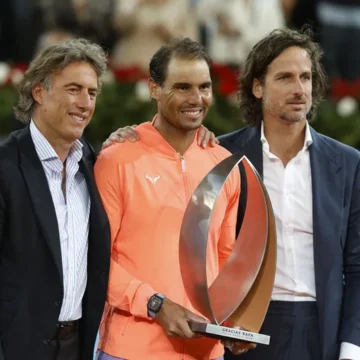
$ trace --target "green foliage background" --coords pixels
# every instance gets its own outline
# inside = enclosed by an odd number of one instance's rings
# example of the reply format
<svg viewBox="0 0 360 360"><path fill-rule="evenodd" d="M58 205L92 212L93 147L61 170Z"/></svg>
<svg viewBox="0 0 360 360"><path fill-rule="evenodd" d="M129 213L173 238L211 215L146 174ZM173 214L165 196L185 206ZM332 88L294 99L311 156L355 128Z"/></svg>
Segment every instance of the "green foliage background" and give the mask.
<svg viewBox="0 0 360 360"><path fill-rule="evenodd" d="M142 101L137 98L135 94L135 84L123 83L114 83L112 84L104 84L101 95L98 97L96 110L93 118L86 133L87 139L96 146L100 144L108 137L110 133L116 129L127 125L138 124L142 122L151 120L155 112L155 104L149 101ZM342 117L337 114L336 105L329 100L325 100L319 107L316 119L311 124L314 128L324 134L360 149L360 116L359 112L347 117ZM204 125L219 135L230 132L245 126L241 119L240 111L225 98L215 92L214 97L215 100ZM16 92L13 86L9 85L0 87L0 136L6 136L12 129L11 120L12 110L17 98Z"/></svg>

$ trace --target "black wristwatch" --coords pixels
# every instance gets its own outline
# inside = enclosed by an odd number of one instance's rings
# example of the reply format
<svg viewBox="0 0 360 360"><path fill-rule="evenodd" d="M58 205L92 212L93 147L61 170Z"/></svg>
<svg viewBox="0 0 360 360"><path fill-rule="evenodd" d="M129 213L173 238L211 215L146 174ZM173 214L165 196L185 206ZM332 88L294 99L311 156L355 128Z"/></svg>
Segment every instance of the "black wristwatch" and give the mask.
<svg viewBox="0 0 360 360"><path fill-rule="evenodd" d="M160 310L162 305L165 298L165 297L163 294L157 293L150 297L150 298L147 305L148 312L148 316L152 318L155 318L157 314Z"/></svg>

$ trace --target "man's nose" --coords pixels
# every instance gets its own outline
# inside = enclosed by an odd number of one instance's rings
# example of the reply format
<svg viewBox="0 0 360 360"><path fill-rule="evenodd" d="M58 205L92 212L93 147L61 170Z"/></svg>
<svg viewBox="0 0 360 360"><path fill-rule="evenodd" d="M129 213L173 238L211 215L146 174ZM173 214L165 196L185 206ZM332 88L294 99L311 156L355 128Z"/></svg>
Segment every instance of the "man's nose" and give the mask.
<svg viewBox="0 0 360 360"><path fill-rule="evenodd" d="M195 105L197 105L202 104L202 100L201 93L199 90L200 89L194 89L191 93L189 99L189 103Z"/></svg>
<svg viewBox="0 0 360 360"><path fill-rule="evenodd" d="M305 92L304 91L304 85L301 80L302 79L298 79L295 84L293 91L294 94L299 96L303 96Z"/></svg>
<svg viewBox="0 0 360 360"><path fill-rule="evenodd" d="M89 94L85 92L82 92L79 96L76 102L76 105L80 108L86 110L88 110L91 106L92 102L91 98Z"/></svg>

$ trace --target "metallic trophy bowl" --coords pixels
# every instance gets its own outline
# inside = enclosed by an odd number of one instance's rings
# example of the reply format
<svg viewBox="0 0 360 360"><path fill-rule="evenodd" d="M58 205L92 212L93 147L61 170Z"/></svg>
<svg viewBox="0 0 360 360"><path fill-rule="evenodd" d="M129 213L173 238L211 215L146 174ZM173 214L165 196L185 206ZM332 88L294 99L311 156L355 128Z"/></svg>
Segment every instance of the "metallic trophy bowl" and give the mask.
<svg viewBox="0 0 360 360"><path fill-rule="evenodd" d="M271 337L259 333L269 305L275 277L276 261L276 236L274 216L269 197L261 178L257 171L246 157L236 153L223 160L208 173L195 190L187 207L184 216L181 229L179 246L180 266L184 286L192 306L212 323L189 322L191 330L213 338L241 340L268 345ZM240 196L245 196L246 202L242 224L232 252L217 277L209 287L207 280L206 257L209 230L212 214L220 192L230 174L239 164L242 171L242 189L247 190Z"/></svg>

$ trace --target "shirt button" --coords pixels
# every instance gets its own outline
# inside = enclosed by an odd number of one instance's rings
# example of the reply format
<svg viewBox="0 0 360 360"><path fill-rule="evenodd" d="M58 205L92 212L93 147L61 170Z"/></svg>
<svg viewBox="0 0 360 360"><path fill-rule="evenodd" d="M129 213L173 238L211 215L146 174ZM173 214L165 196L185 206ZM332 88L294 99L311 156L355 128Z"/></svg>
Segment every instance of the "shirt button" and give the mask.
<svg viewBox="0 0 360 360"><path fill-rule="evenodd" d="M49 339L45 339L44 341L43 339L43 344L47 346L48 345L50 344L51 340Z"/></svg>

